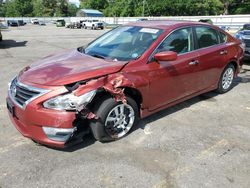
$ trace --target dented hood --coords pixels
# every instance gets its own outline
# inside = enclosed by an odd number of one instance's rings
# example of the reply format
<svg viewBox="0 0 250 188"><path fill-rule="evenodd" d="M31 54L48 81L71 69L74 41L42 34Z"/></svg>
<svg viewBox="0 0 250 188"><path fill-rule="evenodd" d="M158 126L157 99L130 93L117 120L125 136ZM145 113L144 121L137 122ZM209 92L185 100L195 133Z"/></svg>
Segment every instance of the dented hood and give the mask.
<svg viewBox="0 0 250 188"><path fill-rule="evenodd" d="M86 55L81 53L76 50L69 50L71 51L66 51L55 55L49 56L35 63L21 71L18 78L20 82L26 83L30 83L44 85L64 85L68 84L82 80L99 77L105 75L117 72L122 69L122 68L127 62L112 61L100 59Z"/></svg>

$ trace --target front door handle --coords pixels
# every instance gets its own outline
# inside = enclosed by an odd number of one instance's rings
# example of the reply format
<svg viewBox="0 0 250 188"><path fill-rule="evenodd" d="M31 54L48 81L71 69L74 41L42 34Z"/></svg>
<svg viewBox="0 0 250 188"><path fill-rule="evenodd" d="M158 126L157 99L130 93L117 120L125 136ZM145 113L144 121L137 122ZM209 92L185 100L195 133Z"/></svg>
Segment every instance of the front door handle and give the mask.
<svg viewBox="0 0 250 188"><path fill-rule="evenodd" d="M220 55L226 55L228 53L227 50L222 50L221 52L220 50Z"/></svg>
<svg viewBox="0 0 250 188"><path fill-rule="evenodd" d="M189 61L189 65L198 65L199 63L199 61L198 60L194 60L190 62Z"/></svg>

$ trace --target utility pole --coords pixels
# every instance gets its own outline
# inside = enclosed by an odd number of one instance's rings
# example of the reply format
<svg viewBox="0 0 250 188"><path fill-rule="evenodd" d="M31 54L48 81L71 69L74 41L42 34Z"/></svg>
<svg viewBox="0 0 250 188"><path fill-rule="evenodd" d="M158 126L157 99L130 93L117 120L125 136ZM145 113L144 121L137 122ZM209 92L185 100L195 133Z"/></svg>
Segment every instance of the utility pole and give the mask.
<svg viewBox="0 0 250 188"><path fill-rule="evenodd" d="M144 17L145 9L145 0L143 0L143 4L142 17Z"/></svg>

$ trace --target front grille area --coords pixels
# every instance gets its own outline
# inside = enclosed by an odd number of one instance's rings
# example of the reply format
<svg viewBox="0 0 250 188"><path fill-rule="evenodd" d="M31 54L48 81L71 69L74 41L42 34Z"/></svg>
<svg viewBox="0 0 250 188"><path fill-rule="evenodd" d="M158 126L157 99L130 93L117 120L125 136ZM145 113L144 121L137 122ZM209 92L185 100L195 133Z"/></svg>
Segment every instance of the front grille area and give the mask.
<svg viewBox="0 0 250 188"><path fill-rule="evenodd" d="M27 102L36 97L40 95L41 93L40 91L36 90L35 89L24 85L18 82L17 78L16 78L11 82L10 86L9 91L12 98L18 104L22 107L24 107L26 103Z"/></svg>
<svg viewBox="0 0 250 188"><path fill-rule="evenodd" d="M250 39L244 39L244 44L245 42L246 47L250 47Z"/></svg>

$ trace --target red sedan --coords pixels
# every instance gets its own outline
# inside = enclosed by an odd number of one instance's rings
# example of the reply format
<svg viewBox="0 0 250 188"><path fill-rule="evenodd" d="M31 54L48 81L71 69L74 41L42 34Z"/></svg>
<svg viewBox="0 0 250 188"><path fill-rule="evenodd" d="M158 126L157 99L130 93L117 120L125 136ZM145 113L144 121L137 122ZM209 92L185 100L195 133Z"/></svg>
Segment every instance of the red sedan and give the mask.
<svg viewBox="0 0 250 188"><path fill-rule="evenodd" d="M56 147L65 147L82 138L86 133L91 132L96 140L103 142L118 139L127 135L138 120L158 111L206 92L214 90L220 93L225 93L232 88L233 79L239 71L243 54L243 49L240 42L222 30L214 26L202 23L182 21L144 21L131 23L114 29L106 33L87 46L49 56L23 69L12 81L9 85L9 91L7 99L7 105L12 122L23 135L39 143Z"/></svg>

